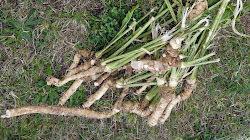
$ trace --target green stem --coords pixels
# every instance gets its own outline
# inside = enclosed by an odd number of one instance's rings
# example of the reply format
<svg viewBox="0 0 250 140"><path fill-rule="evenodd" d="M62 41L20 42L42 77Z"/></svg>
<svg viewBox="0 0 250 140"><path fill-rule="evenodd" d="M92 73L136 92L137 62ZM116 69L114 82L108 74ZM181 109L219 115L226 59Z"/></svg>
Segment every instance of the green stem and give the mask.
<svg viewBox="0 0 250 140"><path fill-rule="evenodd" d="M156 19L153 17L140 29L140 31L133 36L130 40L119 49L114 53L110 56L112 57L117 56L120 52L130 45L142 32Z"/></svg>
<svg viewBox="0 0 250 140"><path fill-rule="evenodd" d="M212 56L216 54L214 53L215 52L211 53L198 59L188 62L182 62L183 66L188 67L193 66L198 63L202 61L207 59Z"/></svg>
<svg viewBox="0 0 250 140"><path fill-rule="evenodd" d="M205 47L207 47L210 42L211 42L212 38L214 35L217 29L223 15L226 7L229 1L227 0L222 0L222 3L216 16L214 20L214 22L209 32L209 34L208 38L205 43Z"/></svg>
<svg viewBox="0 0 250 140"><path fill-rule="evenodd" d="M159 101L160 101L161 97L160 93L157 93L157 94L152 101L149 106L150 109L154 109Z"/></svg>
<svg viewBox="0 0 250 140"><path fill-rule="evenodd" d="M159 89L157 85L156 85L152 87L148 92L145 97L146 100L150 101L154 98L157 93L159 93Z"/></svg>
<svg viewBox="0 0 250 140"><path fill-rule="evenodd" d="M141 50L141 52L138 52L140 53L134 55L131 57L122 59L114 62L107 65L105 70L106 72L110 72L113 71L126 64L140 56L146 53L147 52L145 52ZM153 52L154 52L161 48L165 46L166 45L162 45L166 43L161 43L159 44L153 45L150 50L149 48L148 51L151 51L153 48Z"/></svg>
<svg viewBox="0 0 250 140"><path fill-rule="evenodd" d="M180 52L185 53L192 43L196 41L199 35L200 35L202 31L199 31L194 35L192 37L188 42L185 47L185 48Z"/></svg>
<svg viewBox="0 0 250 140"><path fill-rule="evenodd" d="M145 86L153 85L157 85L157 82L151 82L147 83L143 83L129 84L122 86L124 87L132 87Z"/></svg>
<svg viewBox="0 0 250 140"><path fill-rule="evenodd" d="M152 10L150 11L140 19L137 23L138 24L139 23L144 19L150 14L154 11L154 9L150 9Z"/></svg>
<svg viewBox="0 0 250 140"><path fill-rule="evenodd" d="M170 4L169 0L164 0L169 10L172 17L175 22L176 24L177 22L176 15L175 14L171 4ZM175 4L175 3L174 2L174 4Z"/></svg>
<svg viewBox="0 0 250 140"><path fill-rule="evenodd" d="M120 35L116 38L103 49L100 51L96 53L96 57L99 58L100 58L107 49L117 41L123 36L129 32L131 29L132 31L132 28L138 23L135 21L129 26L130 27L126 30Z"/></svg>
<svg viewBox="0 0 250 140"><path fill-rule="evenodd" d="M142 75L147 73L149 71L144 70L140 72L126 79L125 78L125 82L129 81L129 80L134 78L135 77Z"/></svg>
<svg viewBox="0 0 250 140"><path fill-rule="evenodd" d="M134 79L127 81L128 82L125 81L126 84L130 84L134 83L143 79L145 79L155 74L151 73L148 73L140 76L139 76Z"/></svg>
<svg viewBox="0 0 250 140"><path fill-rule="evenodd" d="M155 47L156 46L152 44L154 44L158 45L161 41L161 38L156 38L158 39L153 40L150 42L146 44L139 48L140 49L133 50L135 51L128 52L124 54L114 57L110 57L103 62L103 64L105 64L112 61L117 60L121 58L126 58L124 57L128 58L126 57L134 55L137 53L142 52L142 50L140 48L146 48L145 49L149 46L151 46L147 49L153 48L151 47ZM121 62L116 62L119 63Z"/></svg>
<svg viewBox="0 0 250 140"><path fill-rule="evenodd" d="M181 66L188 67L197 66L204 65L212 63L215 63L221 61L218 59L214 59L216 60L212 60L199 63L193 64L184 64Z"/></svg>

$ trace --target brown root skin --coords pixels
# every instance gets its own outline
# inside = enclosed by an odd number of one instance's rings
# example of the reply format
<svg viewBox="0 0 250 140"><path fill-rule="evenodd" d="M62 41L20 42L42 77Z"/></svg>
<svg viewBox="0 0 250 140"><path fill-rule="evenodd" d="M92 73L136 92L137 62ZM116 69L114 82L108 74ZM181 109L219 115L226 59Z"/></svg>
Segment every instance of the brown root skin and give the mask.
<svg viewBox="0 0 250 140"><path fill-rule="evenodd" d="M179 49L173 49L171 45L169 44L168 43L165 54L170 56L173 57L179 57Z"/></svg>
<svg viewBox="0 0 250 140"><path fill-rule="evenodd" d="M68 69L67 71L68 71L77 67L79 63L81 58L84 57L86 58L89 57L90 53L90 51L85 49L84 50L80 49L78 49L76 54L75 55L73 59L73 63L71 65Z"/></svg>
<svg viewBox="0 0 250 140"><path fill-rule="evenodd" d="M199 15L208 8L208 4L207 0L198 0L195 5L191 12L190 13L188 17L190 20L198 16Z"/></svg>
<svg viewBox="0 0 250 140"><path fill-rule="evenodd" d="M74 94L74 93L82 83L84 80L80 79L79 80L75 80L73 84L71 86L63 95L59 100L59 104L62 105L64 105L66 101L70 98L70 96Z"/></svg>
<svg viewBox="0 0 250 140"><path fill-rule="evenodd" d="M184 89L185 90L169 103L164 112L160 120L161 123L163 124L168 118L169 117L174 106L181 101L184 100L188 99L191 95L193 90L196 88L197 84L198 83L190 84L187 82L185 82Z"/></svg>
<svg viewBox="0 0 250 140"><path fill-rule="evenodd" d="M146 116L150 115L151 112L149 108L148 108L145 110L141 108L139 103L137 102L133 103L132 101L126 101L128 102L124 102L123 105L123 110L126 112L134 113L142 117L146 117Z"/></svg>
<svg viewBox="0 0 250 140"><path fill-rule="evenodd" d="M72 69L67 70L68 72L65 77L65 78L75 74L86 70L90 68L91 66L91 62L89 61L87 61L83 64L79 65L79 66Z"/></svg>
<svg viewBox="0 0 250 140"><path fill-rule="evenodd" d="M104 66L95 66L91 67L91 68L87 70L74 75L68 76L70 77L65 77L64 79L60 80L52 76L49 76L47 79L47 84L50 85L54 85L59 87L65 84L70 81L83 78L84 77L92 76L97 74L98 73L103 72L105 68Z"/></svg>
<svg viewBox="0 0 250 140"><path fill-rule="evenodd" d="M80 57L89 58L90 57L91 51L86 49L78 49L78 53L82 56Z"/></svg>
<svg viewBox="0 0 250 140"><path fill-rule="evenodd" d="M68 69L69 70L74 68L77 67L78 63L79 64L81 56L79 53L76 53L73 59L73 63L71 65Z"/></svg>
<svg viewBox="0 0 250 140"><path fill-rule="evenodd" d="M163 85L159 87L160 90L161 98L159 102L156 106L156 107L152 113L148 118L148 121L147 122L150 127L157 125L158 123L159 118L161 117L164 111L164 110L167 106L170 101L175 98L174 89L175 91L175 89L168 86Z"/></svg>
<svg viewBox="0 0 250 140"><path fill-rule="evenodd" d="M58 115L69 116L77 116L90 118L99 119L111 118L112 114L98 113L98 112L87 109L79 108L73 108L54 106L22 106L24 107L14 108L6 111L6 114L1 116L3 118L9 118L22 115L29 114L37 113L46 114Z"/></svg>
<svg viewBox="0 0 250 140"><path fill-rule="evenodd" d="M94 85L97 86L98 86L105 80L110 76L110 73L106 73L104 74L97 79L95 83L94 81Z"/></svg>
<svg viewBox="0 0 250 140"><path fill-rule="evenodd" d="M102 85L96 92L97 93L92 94L88 99L83 105L83 107L85 107L89 108L94 102L98 100L105 94L107 90L115 85L115 82L110 78L106 80Z"/></svg>
<svg viewBox="0 0 250 140"><path fill-rule="evenodd" d="M123 102L122 104L124 97L128 94L129 90L129 87L125 87L122 92L122 93L117 100L114 105L112 110L116 112L118 112L124 108L122 106Z"/></svg>
<svg viewBox="0 0 250 140"><path fill-rule="evenodd" d="M166 57L162 57L158 60L140 60L141 64L142 63L141 67L138 67L132 66L134 70L139 71L145 70L150 71L154 73L162 73L168 70L169 70L174 67L180 67L181 65L181 61L179 57L172 57L169 55L164 56Z"/></svg>

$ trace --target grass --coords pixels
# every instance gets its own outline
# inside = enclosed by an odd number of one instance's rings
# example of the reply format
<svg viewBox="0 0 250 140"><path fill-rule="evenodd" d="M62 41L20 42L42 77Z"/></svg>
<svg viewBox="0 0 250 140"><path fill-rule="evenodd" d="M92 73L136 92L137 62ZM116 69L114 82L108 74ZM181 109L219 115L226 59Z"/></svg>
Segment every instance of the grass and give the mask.
<svg viewBox="0 0 250 140"><path fill-rule="evenodd" d="M202 71L199 76L199 86L190 99L179 104L172 113L169 120L163 125L150 128L146 125L146 120L139 117L133 114L121 113L109 119L101 120L96 120L77 117L67 117L37 114L20 116L8 119L0 119L0 136L4 139L121 139L249 139L249 87L249 57L247 52L249 52L249 41L245 38L241 38L235 35L229 27L220 32L215 39L215 47L210 48L218 53L216 54L222 61L218 64L204 66ZM6 43L9 38L4 38L0 45L0 114L4 114L7 108L19 107L19 106L35 104L44 105L56 105L62 92L66 90L71 83L59 88L46 85L45 80L48 74L52 74L58 77L61 77L70 64L76 49L85 47L96 50L109 40L113 33L105 32L104 30L118 31L119 27L119 19L114 20L113 25L105 25L109 21L94 21L103 18L112 18L117 15L112 10L119 10L124 8L123 12L127 12L134 3L110 0L108 1L57 1L55 2L43 0L33 3L28 0L21 3L9 0L7 4L4 2L0 2L1 9L6 21L11 20L23 23L21 19L28 16L31 9L36 13L33 19L38 22L34 25L26 25L33 30L28 32L32 39L30 40L25 37L27 35L20 35L21 39ZM87 99L87 95L94 94L93 83L85 83L66 104L68 106L79 106ZM249 14L242 17L241 22L237 22L236 28L245 34L249 33ZM115 101L110 97L120 94L116 91L110 90L110 94L105 95L106 101L99 101L95 107L107 107ZM144 9L140 9L134 13L138 16L151 6L159 3L139 2ZM10 24L6 25L0 22L1 32L0 37L13 35L2 30L7 26L12 30L18 28ZM19 30L13 34L17 35L26 33ZM100 38L93 38L98 35ZM43 31L40 30L44 27Z"/></svg>

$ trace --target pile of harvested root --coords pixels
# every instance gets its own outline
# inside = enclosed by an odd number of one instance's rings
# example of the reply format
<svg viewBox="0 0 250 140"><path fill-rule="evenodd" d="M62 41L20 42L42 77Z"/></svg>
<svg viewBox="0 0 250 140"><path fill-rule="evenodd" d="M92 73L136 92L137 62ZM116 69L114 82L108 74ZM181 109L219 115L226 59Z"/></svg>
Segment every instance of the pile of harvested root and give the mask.
<svg viewBox="0 0 250 140"><path fill-rule="evenodd" d="M47 79L47 84L59 87L74 79L73 85L61 96L58 106L25 106L8 110L0 117L6 118L33 113L38 113L71 116L80 116L90 118L101 119L108 118L122 111L134 113L142 117L147 117L148 126L153 126L166 121L175 105L181 101L189 98L192 92L197 87L197 82L196 78L200 65L218 62L220 59L211 60L207 60L216 54L214 52L206 53L208 49L212 46L211 42L214 37L220 28L230 23L232 16L223 16L225 11L231 10L228 6L229 0L221 0L214 3L209 3L205 0L198 0L194 2L188 2L184 4L180 1L169 2L169 0L165 0L163 6L157 10L153 9L138 21L132 19L133 11L139 7L134 7L127 15L119 32L110 43L99 52L94 53L88 50L78 50L74 57L73 62L67 71L65 76L61 79L50 76ZM99 89L93 94L88 97L82 108L74 108L62 107L74 93L82 83L87 81L94 81L94 86L99 86ZM101 112L90 109L96 101L101 99L109 88L122 88L122 92L109 112ZM124 98L129 94L135 94L143 98L138 102L132 102L132 99L124 101ZM176 95L175 91L178 86L182 86L183 91ZM130 86L138 89L135 92L129 93ZM138 23L145 21L145 24L141 27L137 27ZM84 57L84 64L79 62ZM118 78L117 74L124 76ZM233 10L228 13L233 15Z"/></svg>

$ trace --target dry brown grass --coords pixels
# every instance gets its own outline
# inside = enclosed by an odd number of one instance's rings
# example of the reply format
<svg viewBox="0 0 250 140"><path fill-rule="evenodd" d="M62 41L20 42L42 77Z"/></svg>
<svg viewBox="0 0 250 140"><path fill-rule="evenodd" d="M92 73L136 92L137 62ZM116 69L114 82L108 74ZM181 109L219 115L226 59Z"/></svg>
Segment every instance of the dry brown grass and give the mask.
<svg viewBox="0 0 250 140"><path fill-rule="evenodd" d="M249 115L249 94L247 88L249 89L249 57L247 53L249 50L249 41L243 42L241 38L235 37L230 28L221 31L216 40L216 47L212 48L217 51L218 56L221 57L221 63L215 66L228 78L224 78L210 66L206 66L200 74L199 79L199 86L189 100L179 104L174 108L170 117L165 124L156 127L150 128L146 125L146 120L131 114L125 113L121 113L110 119L100 120L96 120L77 117L69 117L35 114L0 120L0 134L2 138L7 139L78 139L82 138L91 139L170 139L178 138L183 139L191 138L210 139L224 139L228 138L237 139L249 139ZM61 89L53 87L38 86L37 83L47 77L46 69L49 65L53 71L55 76L60 77L64 76L64 71L68 68L75 53L75 46L86 44L86 41L79 42L77 39L84 35L88 27L79 26L76 21L72 21L64 27L59 35L62 45L58 41L52 42L56 37L53 35L48 43L42 47L26 41L22 46L7 46L0 44L0 113L4 114L6 108L12 108L28 104L32 104L37 95L44 93L43 97L52 92L58 92L59 95L69 87L68 85ZM96 15L101 12L104 5L102 1L72 1L68 0L56 1L50 0L48 5L41 6L31 2L31 6L38 7L40 12L50 7L57 11L48 18L54 22L58 21L58 27L62 27L68 19L64 18L55 19L58 12L70 13L73 11L79 11L83 9L92 12ZM86 96L95 92L97 88L93 88L93 83L87 83L81 87L76 95L85 94L82 101L86 100ZM108 93L104 95L103 99L112 104L120 93L111 89ZM249 14L242 18L243 28L242 32L249 33ZM29 5L22 4L18 1L14 14L17 14L28 9ZM99 101L93 108L105 110L110 106ZM6 7L5 1L0 1L1 7ZM58 99L55 99L53 104L57 104ZM238 80L238 74L243 75Z"/></svg>

